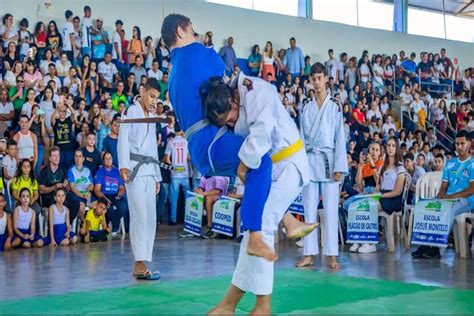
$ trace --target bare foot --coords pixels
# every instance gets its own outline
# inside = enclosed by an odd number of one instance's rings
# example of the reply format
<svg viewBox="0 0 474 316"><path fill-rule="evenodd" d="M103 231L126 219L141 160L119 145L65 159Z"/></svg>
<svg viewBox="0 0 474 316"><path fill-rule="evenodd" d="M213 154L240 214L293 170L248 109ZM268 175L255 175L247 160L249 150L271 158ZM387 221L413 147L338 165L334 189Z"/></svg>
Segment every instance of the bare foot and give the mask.
<svg viewBox="0 0 474 316"><path fill-rule="evenodd" d="M271 315L271 313L270 309L263 308L259 308L255 307L250 313L249 315L259 315L257 316L266 315Z"/></svg>
<svg viewBox="0 0 474 316"><path fill-rule="evenodd" d="M340 268L340 264L337 262L337 258L336 256L332 256L331 258L330 256L330 261L329 265L330 269L335 270L339 269Z"/></svg>
<svg viewBox="0 0 474 316"><path fill-rule="evenodd" d="M296 224L286 228L287 229L287 233L286 234L287 238L292 239L302 238L308 235L309 234L319 226L319 223L308 224L308 223L299 222L299 224Z"/></svg>
<svg viewBox="0 0 474 316"><path fill-rule="evenodd" d="M220 305L219 305L215 307L208 312L207 315L214 315L218 316L219 315L234 315L234 311L227 309Z"/></svg>
<svg viewBox="0 0 474 316"><path fill-rule="evenodd" d="M299 268L310 266L312 266L314 264L313 260L311 256L305 256L294 265Z"/></svg>
<svg viewBox="0 0 474 316"><path fill-rule="evenodd" d="M146 263L139 261L141 262L135 262L134 268L132 276L136 277L137 276L143 274L148 270L146 265L144 264Z"/></svg>
<svg viewBox="0 0 474 316"><path fill-rule="evenodd" d="M90 243L90 235L88 234L87 233L84 237L84 242L86 243Z"/></svg>
<svg viewBox="0 0 474 316"><path fill-rule="evenodd" d="M254 256L261 257L269 261L274 261L277 259L277 255L263 242L261 233L259 232L254 232L250 233L249 241L247 247L247 254Z"/></svg>

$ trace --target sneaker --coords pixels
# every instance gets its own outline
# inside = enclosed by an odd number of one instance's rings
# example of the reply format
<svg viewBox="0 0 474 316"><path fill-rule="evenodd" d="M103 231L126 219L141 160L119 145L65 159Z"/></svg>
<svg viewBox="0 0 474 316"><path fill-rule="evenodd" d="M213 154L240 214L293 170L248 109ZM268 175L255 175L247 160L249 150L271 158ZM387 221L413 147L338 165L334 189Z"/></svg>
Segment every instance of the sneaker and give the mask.
<svg viewBox="0 0 474 316"><path fill-rule="evenodd" d="M430 248L426 246L420 246L415 250L417 251L412 252L411 255L412 257L417 259L422 258L423 258L423 254Z"/></svg>
<svg viewBox="0 0 474 316"><path fill-rule="evenodd" d="M441 258L440 251L438 247L431 247L423 253L423 258L430 259L439 259Z"/></svg>
<svg viewBox="0 0 474 316"><path fill-rule="evenodd" d="M298 240L296 243L297 247L302 248L304 247L304 240L302 239Z"/></svg>
<svg viewBox="0 0 474 316"><path fill-rule="evenodd" d="M377 249L375 245L373 244L362 244L362 246L358 248L358 252L361 253L372 253L377 251Z"/></svg>
<svg viewBox="0 0 474 316"><path fill-rule="evenodd" d="M218 235L210 229L209 228L206 232L201 235L201 237L205 239L214 238Z"/></svg>
<svg viewBox="0 0 474 316"><path fill-rule="evenodd" d="M355 243L350 247L349 251L354 253L358 252L358 250L360 246L360 244Z"/></svg>
<svg viewBox="0 0 474 316"><path fill-rule="evenodd" d="M111 239L114 240L120 239L120 237L119 232L112 232L111 235Z"/></svg>
<svg viewBox="0 0 474 316"><path fill-rule="evenodd" d="M184 230L179 236L179 238L191 238L195 236L195 235L188 232L184 232Z"/></svg>

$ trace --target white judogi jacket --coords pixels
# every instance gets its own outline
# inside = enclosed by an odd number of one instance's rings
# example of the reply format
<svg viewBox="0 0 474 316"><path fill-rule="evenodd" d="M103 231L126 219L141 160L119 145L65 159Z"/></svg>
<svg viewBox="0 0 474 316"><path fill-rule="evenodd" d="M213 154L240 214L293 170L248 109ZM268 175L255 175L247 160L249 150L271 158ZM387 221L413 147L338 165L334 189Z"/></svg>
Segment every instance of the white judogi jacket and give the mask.
<svg viewBox="0 0 474 316"><path fill-rule="evenodd" d="M342 107L338 101L329 95L327 95L321 108L317 106L316 101L313 100L303 106L300 111L301 134L305 144L306 150L311 168L310 176L311 180L316 182L323 181L332 181L334 172L340 172L344 175L348 173L348 169L346 145L344 133Z"/></svg>
<svg viewBox="0 0 474 316"><path fill-rule="evenodd" d="M130 159L130 153L153 157L158 161L158 150L156 130L156 123L124 123L120 125L118 141L118 153L119 169L126 168L132 172L133 168L139 163ZM136 177L145 176L153 176L156 182L162 181L161 180L160 166L156 164L151 163L149 164L143 164L140 168L136 176ZM145 118L144 112L139 102L136 102L128 108L122 116L122 119L128 119ZM155 117L155 115L150 112L149 117Z"/></svg>
<svg viewBox="0 0 474 316"><path fill-rule="evenodd" d="M239 117L234 126L234 132L239 135L247 136L239 151L239 157L244 164L250 168L254 169L259 167L261 159L266 153L272 155L289 146L298 141L300 137L297 127L280 101L276 88L272 85L261 79L253 77L248 77L241 73L238 78L238 89L241 103ZM280 162L293 162L300 172L304 183L309 183L309 167L307 155L301 150L287 159Z"/></svg>

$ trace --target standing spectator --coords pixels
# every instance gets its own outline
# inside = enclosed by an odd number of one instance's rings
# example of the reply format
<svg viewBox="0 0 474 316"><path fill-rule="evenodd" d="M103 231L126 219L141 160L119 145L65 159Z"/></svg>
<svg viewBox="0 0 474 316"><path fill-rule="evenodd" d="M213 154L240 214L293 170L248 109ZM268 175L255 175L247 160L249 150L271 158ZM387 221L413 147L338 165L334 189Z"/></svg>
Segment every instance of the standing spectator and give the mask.
<svg viewBox="0 0 474 316"><path fill-rule="evenodd" d="M368 82L370 82L371 76L371 71L369 63L369 59L368 55L365 55L362 60L362 62L359 68L359 74L361 89L365 91Z"/></svg>
<svg viewBox="0 0 474 316"><path fill-rule="evenodd" d="M68 169L73 164L74 150L75 145L74 138L74 131L75 115L66 116L68 109L73 115L74 110L70 104L65 105L63 100L57 106L56 110L53 114L51 118L51 122L53 127L54 139L54 145L60 147L61 159L61 164L64 169Z"/></svg>
<svg viewBox="0 0 474 316"><path fill-rule="evenodd" d="M21 64L21 60L18 59L16 46L12 41L8 46L5 55L3 64L6 72L10 71L16 73L17 75L16 67L14 67L18 64ZM9 81L12 83L12 80L6 80Z"/></svg>
<svg viewBox="0 0 474 316"><path fill-rule="evenodd" d="M2 22L3 26L2 31L1 38L3 41L3 47L5 50L8 46L10 42L12 42L16 45L19 38L17 29L14 25L13 21L13 17L11 14L7 13L3 15Z"/></svg>
<svg viewBox="0 0 474 316"><path fill-rule="evenodd" d="M74 26L73 39L72 45L73 51L73 60L72 62L75 68L79 66L79 61L80 61L82 57L81 53L82 49L82 44L81 42L82 40L80 32L81 32L80 18L76 15L73 19L73 28Z"/></svg>
<svg viewBox="0 0 474 316"><path fill-rule="evenodd" d="M62 49L63 44L63 40L57 26L56 22L54 20L50 21L48 25L47 36L47 46L51 49L55 56L60 56L60 53Z"/></svg>
<svg viewBox="0 0 474 316"><path fill-rule="evenodd" d="M89 6L85 6L83 10L84 12L84 16L82 20L81 28L82 40L81 44L82 48L82 56L88 56L93 59L92 52L92 42L91 40L93 27L91 15L91 9Z"/></svg>
<svg viewBox="0 0 474 316"><path fill-rule="evenodd" d="M234 69L234 66L237 65L237 59L235 51L233 47L234 41L233 37L229 37L227 40L227 45L224 46L220 49L219 54L222 59L223 59L226 69L225 67L225 72L226 76L230 77L231 76Z"/></svg>
<svg viewBox="0 0 474 316"><path fill-rule="evenodd" d="M268 41L267 41L263 54L263 56L260 68L260 74L259 76L266 80L271 82L271 81L275 80L275 69L274 65L275 61L275 57L273 49L272 42Z"/></svg>
<svg viewBox="0 0 474 316"><path fill-rule="evenodd" d="M94 194L99 199L106 199L108 203L108 207L106 215L107 222L112 221L112 239L119 235L120 222L121 218L124 217L125 230L128 234L129 228L129 223L128 204L125 197L125 187L120 175L118 168L113 166L111 153L105 152L103 156L103 165L97 172L94 182Z"/></svg>
<svg viewBox="0 0 474 316"><path fill-rule="evenodd" d="M23 18L20 22L20 29L18 33L19 39L18 38L19 46L19 59L20 61L24 61L25 57L27 57L28 52L31 46L34 42L34 38L32 33L28 30L29 25L29 21L25 18Z"/></svg>
<svg viewBox="0 0 474 316"><path fill-rule="evenodd" d="M258 76L260 72L260 68L262 60L262 56L260 53L260 49L258 45L254 45L252 49L252 52L250 56L249 54L248 61L248 68L249 66L251 72L250 75L253 76L257 77Z"/></svg>
<svg viewBox="0 0 474 316"><path fill-rule="evenodd" d="M384 85L385 76L384 78L384 70L382 66L382 57L378 54L375 59L375 63L373 65L373 77L372 82L374 89L376 93L379 97L383 95L384 95L385 90Z"/></svg>
<svg viewBox="0 0 474 316"><path fill-rule="evenodd" d="M283 63L287 70L292 76L293 79L301 75L304 75L304 56L302 50L296 46L296 41L293 36L290 40L290 48L287 49L285 55L283 59Z"/></svg>
<svg viewBox="0 0 474 316"><path fill-rule="evenodd" d="M117 20L115 23L116 28L112 38L112 61L115 65L120 74L120 77L123 78L124 72L125 63L123 57L123 53L120 34L122 30L123 24L122 20ZM100 64L99 67L100 69Z"/></svg>
<svg viewBox="0 0 474 316"><path fill-rule="evenodd" d="M156 50L153 42L153 38L151 36L147 36L144 41L144 62L146 70L152 69L151 68L152 64L155 59Z"/></svg>
<svg viewBox="0 0 474 316"><path fill-rule="evenodd" d="M416 55L413 51L410 55L410 59L406 59L401 63L400 68L401 68L403 77L407 77L411 80L415 80L416 78L416 66L417 66L415 62Z"/></svg>
<svg viewBox="0 0 474 316"><path fill-rule="evenodd" d="M341 82L345 82L346 73L347 69L347 53L343 52L340 56L340 59L337 66L338 72L338 81L335 83L340 84Z"/></svg>
<svg viewBox="0 0 474 316"><path fill-rule="evenodd" d="M135 64L136 64L136 57L139 56L143 57L144 51L143 44L141 38L141 31L139 27L138 26L134 26L132 30L132 37L128 43L128 46L127 51L129 54L129 61L130 65ZM142 61L143 63L143 58Z"/></svg>
<svg viewBox="0 0 474 316"><path fill-rule="evenodd" d="M32 117L29 123L31 133L36 136L37 144L36 150L37 158L35 164L35 176L39 176L42 165L43 167L44 158L45 144L45 140L48 141L45 120L45 113L41 113L40 110L39 105L35 104L32 109Z"/></svg>
<svg viewBox="0 0 474 316"><path fill-rule="evenodd" d="M190 190L189 179L190 174L189 171L189 164L188 143L184 136L183 132L178 124L175 124L175 136L167 144L163 161L173 167L171 171L170 200L171 204L171 212L170 221L171 225L176 225L177 219L177 207L180 188L182 187L184 192Z"/></svg>
<svg viewBox="0 0 474 316"><path fill-rule="evenodd" d="M7 130L11 129L12 124L12 120L14 119L15 114L14 109L9 97L8 92L5 88L0 88L0 125L4 125L0 128L5 132ZM1 138L4 135L0 135Z"/></svg>
<svg viewBox="0 0 474 316"><path fill-rule="evenodd" d="M92 41L92 52L93 60L98 64L102 62L105 56L107 46L109 42L108 34L103 28L103 19L99 17L96 20L96 30L93 31L91 39Z"/></svg>
<svg viewBox="0 0 474 316"><path fill-rule="evenodd" d="M325 62L325 66L328 72L328 78L330 78L332 77L337 84L339 82L338 75L339 75L338 70L338 61L334 58L334 54L333 49L329 49L328 52L329 59Z"/></svg>
<svg viewBox="0 0 474 316"><path fill-rule="evenodd" d="M171 57L169 48L166 45L163 39L161 37L158 42L158 46L156 50L156 57L159 63L160 70L163 72L170 72L170 67L169 69ZM211 34L211 38L210 42L212 46L212 32Z"/></svg>
<svg viewBox="0 0 474 316"><path fill-rule="evenodd" d="M120 76L116 67L114 63L112 63L112 56L110 52L106 52L105 55L104 61L100 62L98 66L98 72L100 80L100 86L108 90L109 91L114 88L116 81L120 80Z"/></svg>
<svg viewBox="0 0 474 316"><path fill-rule="evenodd" d="M29 130L29 116L22 114L19 121L20 130L13 136L13 140L17 143L18 151L18 159L21 160L25 159L29 159L33 166L33 171L37 162L38 154L38 141L36 135Z"/></svg>
<svg viewBox="0 0 474 316"><path fill-rule="evenodd" d="M62 47L63 52L67 55L67 59L72 62L73 62L74 58L73 50L74 40L74 26L72 22L73 20L73 12L69 10L65 10L65 15L66 21L61 33L62 33L63 46Z"/></svg>
<svg viewBox="0 0 474 316"><path fill-rule="evenodd" d="M431 77L432 75L432 62L428 62L428 53L425 52L421 57L422 59L418 65L418 67L417 65L419 75L422 83L421 88L421 89L425 89L431 86L422 84L425 83L431 83L432 79Z"/></svg>

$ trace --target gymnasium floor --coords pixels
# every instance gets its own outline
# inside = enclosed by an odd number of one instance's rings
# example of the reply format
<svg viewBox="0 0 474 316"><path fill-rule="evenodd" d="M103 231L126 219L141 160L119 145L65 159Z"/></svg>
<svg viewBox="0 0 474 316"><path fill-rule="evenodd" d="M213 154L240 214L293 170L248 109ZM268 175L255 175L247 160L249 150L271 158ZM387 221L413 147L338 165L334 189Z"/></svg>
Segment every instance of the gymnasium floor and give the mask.
<svg viewBox="0 0 474 316"><path fill-rule="evenodd" d="M161 271L163 279L158 282L137 282L131 276L131 249L128 241L114 241L91 245L82 244L66 248L23 250L0 254L0 314L36 313L81 314L109 313L114 314L191 314L202 315L220 300L228 287L238 252L239 244L228 240L177 239L178 231L176 227L161 226L155 246L155 262L150 267ZM278 245L280 258L276 265L275 290L272 305L274 313L309 314L474 314L474 258L458 259L450 249L441 260L412 260L409 253L399 249L393 254L387 254L382 244L378 253L361 255L342 252L340 259L343 268L336 272L329 271L324 259L317 258L315 268L298 270L293 267L294 261L302 252L290 241L283 241ZM254 298L247 294L237 312L246 313L251 309Z"/></svg>

